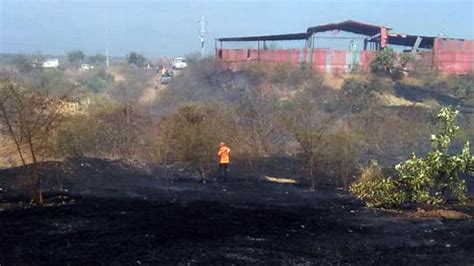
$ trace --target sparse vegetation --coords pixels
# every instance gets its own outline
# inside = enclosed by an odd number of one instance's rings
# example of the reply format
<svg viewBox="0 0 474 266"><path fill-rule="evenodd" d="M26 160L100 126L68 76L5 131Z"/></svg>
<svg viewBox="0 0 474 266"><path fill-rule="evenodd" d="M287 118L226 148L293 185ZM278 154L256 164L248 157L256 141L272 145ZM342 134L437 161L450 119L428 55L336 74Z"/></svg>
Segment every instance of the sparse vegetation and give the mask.
<svg viewBox="0 0 474 266"><path fill-rule="evenodd" d="M433 1L294 1L240 0L234 1L144 0L0 0L0 265L392 265L474 265L474 158L471 146L474 139L474 75L473 0ZM391 28L390 22L405 29Z"/></svg>
<svg viewBox="0 0 474 266"><path fill-rule="evenodd" d="M218 143L225 140L229 140L230 145L234 144L236 131L235 124L232 120L232 116L224 106L219 104L209 103L207 104L191 104L183 106L174 114L162 120L159 126L158 145L161 160L164 164L174 161L179 161L187 164L191 169L195 169L199 174L203 180L208 179L212 169L216 162L216 147Z"/></svg>
<svg viewBox="0 0 474 266"><path fill-rule="evenodd" d="M432 130L433 111L426 107L410 106L387 106L379 95L395 95L398 86L404 86L403 80L394 81L389 77L358 74L345 78L340 89L336 90L326 85L323 78L306 65L297 68L287 65L268 66L260 64L251 64L240 72L221 71L212 59L206 58L189 66L167 89L157 92L156 100L145 106L139 102L148 86L153 86L155 71L139 68L115 67L111 72L99 67L87 71L66 65L64 69L33 69L22 76L14 76L15 80L50 99L72 91L71 103L73 115L68 116L50 132L50 147L59 158L98 157L147 162L151 164L170 165L177 163L195 171L203 180L212 176L217 142L227 141L232 149L232 158L244 163L246 173L257 176L265 174L272 159L284 157L291 161L291 168L282 168L283 174L292 176L312 189L317 189L319 184L328 183L348 189L357 168L376 158L386 167L393 167L395 160L413 150L427 152L429 148L423 137ZM412 196L406 189L412 182L407 178L402 182L399 176L370 178L368 174L357 179L351 190L366 193L373 187L388 190L369 198L358 194L372 206L394 207L401 198L375 199L385 192L403 188L404 202L412 202ZM451 92L458 91L458 97L469 98L469 77L447 80ZM144 63L139 54L129 53L127 64ZM471 139L472 133L467 122L467 127L462 132L463 139ZM103 57L99 55L87 58L88 62L103 62ZM363 185L364 180L370 180L371 184ZM473 119L466 115L464 122ZM438 80L435 86L444 86ZM395 68L402 63L395 62Z"/></svg>
<svg viewBox="0 0 474 266"><path fill-rule="evenodd" d="M16 147L17 152L21 160L23 167L29 166L27 176L30 178L32 191L31 204L43 205L43 198L41 177L38 172L38 163L51 153L52 134L62 119L63 115L61 109L64 103L58 99L50 98L44 96L30 89L22 87L8 80L2 80L0 84L0 110L1 126L2 131L12 139Z"/></svg>
<svg viewBox="0 0 474 266"><path fill-rule="evenodd" d="M307 173L310 189L315 189L316 185L315 172L317 166L319 162L317 158L325 154L322 150L323 146L323 138L331 126L334 120L334 118L320 107L318 103L307 97L302 96L296 98L289 106L288 113L283 118L284 127L290 132L296 141L300 144L301 152Z"/></svg>

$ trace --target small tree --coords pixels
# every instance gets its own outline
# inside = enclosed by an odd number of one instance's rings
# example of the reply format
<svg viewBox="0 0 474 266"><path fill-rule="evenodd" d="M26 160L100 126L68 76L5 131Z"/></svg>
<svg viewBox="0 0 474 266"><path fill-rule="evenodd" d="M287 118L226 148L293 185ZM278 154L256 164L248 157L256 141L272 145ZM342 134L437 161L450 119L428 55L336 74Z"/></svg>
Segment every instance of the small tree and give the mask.
<svg viewBox="0 0 474 266"><path fill-rule="evenodd" d="M392 77L393 79L397 79L401 77L401 70L398 65L397 56L393 49L389 48L385 48L385 49L377 51L376 56L374 60L371 64L371 70L374 74L378 75L382 75Z"/></svg>
<svg viewBox="0 0 474 266"><path fill-rule="evenodd" d="M85 58L85 54L80 50L75 50L68 53L67 54L67 60L71 63L78 63L82 62Z"/></svg>
<svg viewBox="0 0 474 266"><path fill-rule="evenodd" d="M31 163L30 169L31 169L30 175L32 182L32 192L31 204L43 204L41 177L38 172L38 167L39 157L46 155L50 147L50 138L52 131L58 124L62 118L62 114L61 110L64 105L62 101L45 97L32 90L20 87L8 80L2 80L0 90L0 122L3 124L7 134L11 137L16 146L17 152L26 170L28 164Z"/></svg>
<svg viewBox="0 0 474 266"><path fill-rule="evenodd" d="M307 97L303 95L299 95L290 105L287 112L283 118L283 124L288 131L301 146L301 154L303 158L307 172L310 190L315 189L316 184L315 175L314 177L317 163L317 157L323 144L322 139L327 130L330 128L330 121L334 120L330 115L323 111L318 104Z"/></svg>
<svg viewBox="0 0 474 266"><path fill-rule="evenodd" d="M324 155L328 166L334 172L336 180L341 181L344 189L347 190L348 188L350 177L350 172L356 168L356 164L359 157L361 136L357 129L344 125L330 133L327 134Z"/></svg>
<svg viewBox="0 0 474 266"><path fill-rule="evenodd" d="M144 67L147 61L147 60L144 55L135 52L131 52L126 55L126 60L128 65L134 65L137 67Z"/></svg>
<svg viewBox="0 0 474 266"><path fill-rule="evenodd" d="M474 162L474 158L470 151L469 142L466 142L461 153L453 156L448 154L448 149L459 128L455 122L458 111L454 111L449 106L441 109L437 117L443 124L442 131L440 134L431 136L431 141L433 150L424 157L417 157L415 154L408 160L399 164L395 167L399 174L402 187L406 192L410 201L431 204L438 204L446 201L449 195L449 193L462 203L466 200L466 188L465 181L458 176L458 172L470 172Z"/></svg>
<svg viewBox="0 0 474 266"><path fill-rule="evenodd" d="M249 152L248 161L251 166L255 169L258 168L257 163L259 158L263 155L268 155L272 150L272 135L278 131L279 123L276 115L277 111L277 102L275 98L263 95L256 90L250 90L243 93L245 94L240 98L240 102L236 109L237 121L240 127L244 132L242 136Z"/></svg>

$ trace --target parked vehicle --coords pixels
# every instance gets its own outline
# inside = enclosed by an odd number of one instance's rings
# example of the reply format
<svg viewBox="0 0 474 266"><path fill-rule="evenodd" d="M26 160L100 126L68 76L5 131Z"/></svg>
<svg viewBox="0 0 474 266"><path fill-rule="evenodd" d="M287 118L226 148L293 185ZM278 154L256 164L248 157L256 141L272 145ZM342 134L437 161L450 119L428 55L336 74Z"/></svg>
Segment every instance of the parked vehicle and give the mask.
<svg viewBox="0 0 474 266"><path fill-rule="evenodd" d="M180 57L177 57L176 59L175 57L171 63L172 68L175 69L183 69L187 67L187 64L185 59Z"/></svg>
<svg viewBox="0 0 474 266"><path fill-rule="evenodd" d="M162 84L168 84L172 81L173 77L174 76L172 71L166 71L165 73L161 75L160 82Z"/></svg>
<svg viewBox="0 0 474 266"><path fill-rule="evenodd" d="M59 66L59 60L57 59L49 59L42 63L43 68L58 68Z"/></svg>
<svg viewBox="0 0 474 266"><path fill-rule="evenodd" d="M82 70L85 70L94 69L94 66L89 64L82 64L81 67Z"/></svg>

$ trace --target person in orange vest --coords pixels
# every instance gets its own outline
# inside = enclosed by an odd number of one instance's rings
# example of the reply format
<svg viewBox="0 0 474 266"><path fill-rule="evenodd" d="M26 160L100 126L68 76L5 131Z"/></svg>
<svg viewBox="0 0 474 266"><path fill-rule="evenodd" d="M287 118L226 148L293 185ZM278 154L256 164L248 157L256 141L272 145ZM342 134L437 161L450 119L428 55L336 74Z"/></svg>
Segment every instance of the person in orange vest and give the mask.
<svg viewBox="0 0 474 266"><path fill-rule="evenodd" d="M224 177L227 177L228 173L228 168L230 161L229 157L230 149L224 142L221 142L219 145L219 150L217 154L219 161L218 173L219 177L222 177L222 172L224 172Z"/></svg>

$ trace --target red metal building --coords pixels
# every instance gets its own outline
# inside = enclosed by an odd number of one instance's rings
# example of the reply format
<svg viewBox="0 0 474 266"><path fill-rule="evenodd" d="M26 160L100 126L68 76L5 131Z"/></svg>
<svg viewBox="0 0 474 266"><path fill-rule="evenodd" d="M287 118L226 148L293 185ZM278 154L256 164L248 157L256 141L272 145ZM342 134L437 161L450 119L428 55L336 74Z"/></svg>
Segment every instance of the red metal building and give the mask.
<svg viewBox="0 0 474 266"><path fill-rule="evenodd" d="M248 63L257 62L263 62L271 64L286 63L297 65L304 63L310 64L315 71L330 73L346 73L355 69L368 70L371 62L375 57L376 51L390 46L409 47L411 48L402 52L410 52L416 57L419 66L434 69L444 74L465 74L474 72L474 40L470 40L414 35L407 35L395 33L390 28L362 23L349 20L345 22L322 25L308 28L306 32L289 34L242 37L220 38L216 40L216 56L225 68L237 69ZM348 49L320 49L315 46L319 33L330 32L341 31L363 36L363 49L359 50ZM288 49L267 49L265 43L273 41L293 41L295 40L305 41L304 47ZM246 49L232 49L224 48L225 42L256 42L256 48Z"/></svg>

